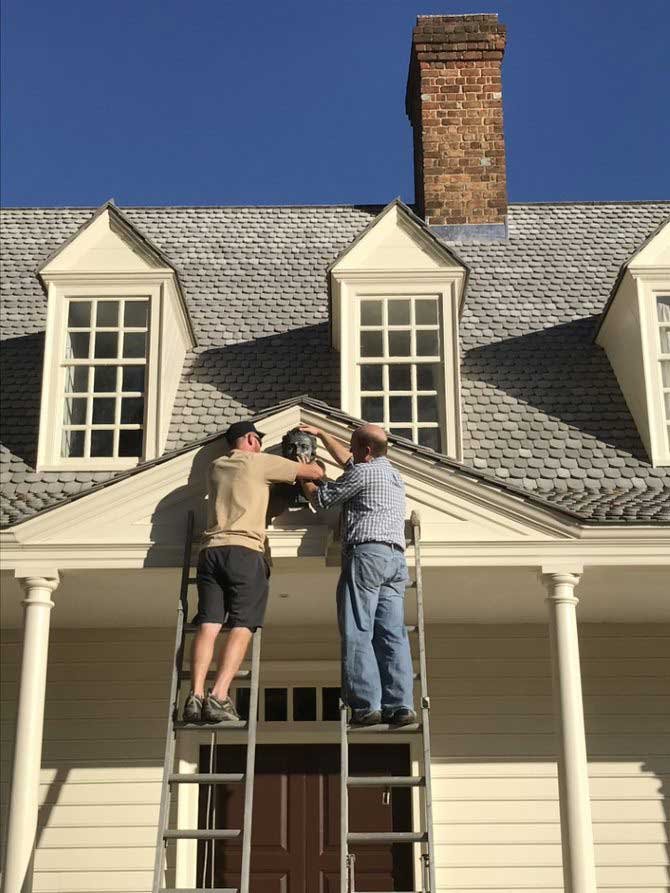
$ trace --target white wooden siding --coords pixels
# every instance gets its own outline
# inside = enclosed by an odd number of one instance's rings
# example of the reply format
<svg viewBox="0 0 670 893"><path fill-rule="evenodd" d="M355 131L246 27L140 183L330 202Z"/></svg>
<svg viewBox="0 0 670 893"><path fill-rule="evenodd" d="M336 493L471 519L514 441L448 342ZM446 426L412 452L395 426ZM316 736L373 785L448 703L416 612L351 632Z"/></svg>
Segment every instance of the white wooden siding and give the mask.
<svg viewBox="0 0 670 893"><path fill-rule="evenodd" d="M429 628L438 878L442 893L490 889L499 893L562 890L560 837L548 643L543 626L449 625ZM84 893L143 893L150 890L162 759L167 687L172 645L169 630L55 630L50 650L35 892ZM670 626L586 625L580 629L599 891L660 893L670 888L668 826L670 799ZM266 631L263 657L274 660L334 659L338 654L335 630L320 628ZM6 808L19 654L18 636L8 632L3 650L2 696L2 805Z"/></svg>

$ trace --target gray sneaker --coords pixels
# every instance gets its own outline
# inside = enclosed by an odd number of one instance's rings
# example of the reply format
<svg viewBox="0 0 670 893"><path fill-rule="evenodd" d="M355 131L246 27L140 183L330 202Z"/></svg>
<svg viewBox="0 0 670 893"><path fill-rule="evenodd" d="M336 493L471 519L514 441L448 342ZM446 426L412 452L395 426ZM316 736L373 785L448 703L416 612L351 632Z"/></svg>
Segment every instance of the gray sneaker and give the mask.
<svg viewBox="0 0 670 893"><path fill-rule="evenodd" d="M240 718L229 696L221 701L210 693L207 694L204 702L202 712L202 719L205 723L238 722Z"/></svg>
<svg viewBox="0 0 670 893"><path fill-rule="evenodd" d="M195 695L191 690L184 704L183 711L183 721L190 724L202 723L203 698Z"/></svg>

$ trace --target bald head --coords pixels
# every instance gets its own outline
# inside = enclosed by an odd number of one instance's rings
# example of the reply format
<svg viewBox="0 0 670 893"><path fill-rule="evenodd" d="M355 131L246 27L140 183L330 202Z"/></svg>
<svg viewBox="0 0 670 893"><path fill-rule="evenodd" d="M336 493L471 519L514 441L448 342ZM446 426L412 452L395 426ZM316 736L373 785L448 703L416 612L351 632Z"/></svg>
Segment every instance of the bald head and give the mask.
<svg viewBox="0 0 670 893"><path fill-rule="evenodd" d="M388 442L386 432L379 426L372 424L367 424L356 429L353 433L351 442L353 458L355 462L363 462L386 455L388 446Z"/></svg>

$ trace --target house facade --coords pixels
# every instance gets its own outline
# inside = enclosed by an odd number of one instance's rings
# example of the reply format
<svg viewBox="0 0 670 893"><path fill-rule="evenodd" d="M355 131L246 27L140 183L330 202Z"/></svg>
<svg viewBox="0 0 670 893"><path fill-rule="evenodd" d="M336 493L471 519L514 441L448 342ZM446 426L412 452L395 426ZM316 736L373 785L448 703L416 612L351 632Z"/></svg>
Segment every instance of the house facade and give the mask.
<svg viewBox="0 0 670 893"><path fill-rule="evenodd" d="M180 572L188 511L202 530L207 465L224 451L222 433L233 420L253 417L273 452L286 431L306 421L346 440L360 419L383 424L390 436L389 456L406 481L409 510L420 514L427 627L437 885L439 891L667 892L670 880L670 202L515 204L506 201L501 73L506 31L495 15L420 17L413 32L406 105L414 136L416 205L299 207L26 208L2 210L2 352L2 798L5 893L144 893L151 889ZM333 891L338 888L338 730L339 654L334 605L337 565L336 518L304 508L285 511L268 529L274 572L263 644L252 871L254 893ZM187 839L168 851L167 888L235 887L239 850L223 841L210 853ZM352 792L352 830L419 829L419 795L373 789ZM418 847L361 849L358 889L420 890ZM421 762L413 736L396 731L352 748L353 771L407 774ZM173 805L175 827L230 826L241 809L237 792L222 790L214 805L193 785L182 785ZM179 772L203 771L212 753L221 771L238 771L239 737L202 730L180 743Z"/></svg>

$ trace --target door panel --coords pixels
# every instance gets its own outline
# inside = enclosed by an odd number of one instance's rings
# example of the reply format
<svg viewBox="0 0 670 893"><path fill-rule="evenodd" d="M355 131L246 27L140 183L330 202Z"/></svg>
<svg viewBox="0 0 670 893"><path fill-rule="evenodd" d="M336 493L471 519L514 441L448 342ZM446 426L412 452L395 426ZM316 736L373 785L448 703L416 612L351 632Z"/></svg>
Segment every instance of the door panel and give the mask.
<svg viewBox="0 0 670 893"><path fill-rule="evenodd" d="M252 888L255 893L339 893L339 747L335 745L259 745L257 749L252 842ZM356 846L356 887L368 891L408 890L413 888L412 849L406 845ZM407 789L393 789L390 806L383 804L381 787L350 790L350 830L355 831L411 830L411 792ZM409 775L409 748L405 745L350 745L350 770L352 774ZM241 847L239 842L218 841L215 847L213 873L215 885L236 887L239 883ZM216 828L241 828L243 809L243 785L216 786ZM243 772L245 768L245 748L238 746L218 746L216 772ZM198 880L212 877L212 861L202 842L199 846ZM207 805L207 789L203 787L200 798L200 826L204 827ZM201 771L208 771L209 747L201 748Z"/></svg>

